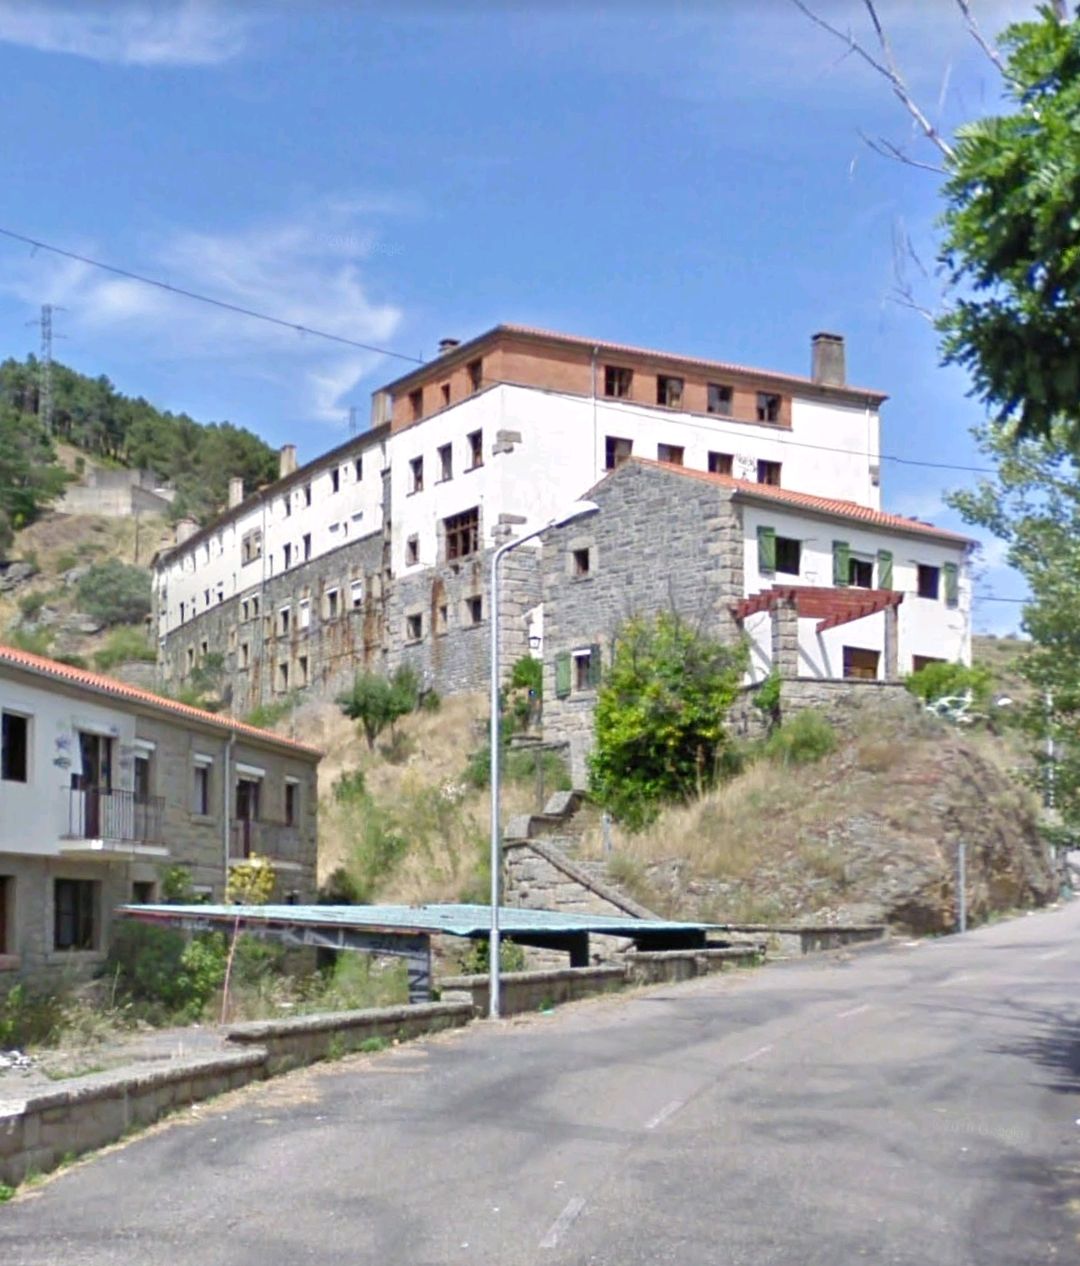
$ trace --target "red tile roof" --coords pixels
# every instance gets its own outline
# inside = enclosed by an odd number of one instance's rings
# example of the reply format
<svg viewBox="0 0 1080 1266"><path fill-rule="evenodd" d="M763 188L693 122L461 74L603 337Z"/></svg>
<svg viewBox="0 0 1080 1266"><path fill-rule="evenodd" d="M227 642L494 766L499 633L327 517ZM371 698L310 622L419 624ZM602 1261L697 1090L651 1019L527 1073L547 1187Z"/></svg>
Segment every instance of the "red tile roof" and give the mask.
<svg viewBox="0 0 1080 1266"><path fill-rule="evenodd" d="M8 665L94 692L109 695L123 701L151 707L157 710L284 747L312 756L322 757L319 750L286 737L225 716L194 707L103 675L11 647L0 644L0 668Z"/></svg>
<svg viewBox="0 0 1080 1266"><path fill-rule="evenodd" d="M626 460L630 463L660 468L685 477L710 482L733 489L739 496L777 503L818 513L851 519L874 526L934 537L958 545L972 544L971 538L923 522L845 500L836 499L693 469L633 456Z"/></svg>

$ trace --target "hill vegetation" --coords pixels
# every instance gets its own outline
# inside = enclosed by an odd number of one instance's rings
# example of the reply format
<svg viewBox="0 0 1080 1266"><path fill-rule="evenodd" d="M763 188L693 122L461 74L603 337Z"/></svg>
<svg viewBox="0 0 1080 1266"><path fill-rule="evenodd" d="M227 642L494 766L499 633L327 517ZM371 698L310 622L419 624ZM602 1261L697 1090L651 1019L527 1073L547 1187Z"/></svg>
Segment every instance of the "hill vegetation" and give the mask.
<svg viewBox="0 0 1080 1266"><path fill-rule="evenodd" d="M69 476L59 458L55 441L67 442L98 463L148 470L178 490L172 513L206 522L226 503L229 477L241 476L249 489L276 478L277 458L274 450L252 432L223 421L203 425L186 414L160 410L141 397L126 397L103 375L94 378L53 362L53 434L46 434L40 418L39 365L31 355L25 362L9 359L0 364L0 557L11 545L14 533L34 522L62 492Z"/></svg>

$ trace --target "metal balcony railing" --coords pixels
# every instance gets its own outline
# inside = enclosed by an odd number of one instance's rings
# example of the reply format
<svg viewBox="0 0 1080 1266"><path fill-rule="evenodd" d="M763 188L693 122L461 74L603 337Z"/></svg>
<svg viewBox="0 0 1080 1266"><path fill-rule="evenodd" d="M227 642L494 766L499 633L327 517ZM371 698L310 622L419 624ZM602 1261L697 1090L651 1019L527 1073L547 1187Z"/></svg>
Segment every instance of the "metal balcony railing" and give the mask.
<svg viewBox="0 0 1080 1266"><path fill-rule="evenodd" d="M140 797L134 791L89 787L80 789L64 788L68 796L68 823L67 838L76 839L118 841L149 844L163 843L163 821L164 799L160 797Z"/></svg>
<svg viewBox="0 0 1080 1266"><path fill-rule="evenodd" d="M300 835L298 827L286 824L259 820L237 819L232 822L230 840L230 860L242 860L256 855L273 860L300 863Z"/></svg>

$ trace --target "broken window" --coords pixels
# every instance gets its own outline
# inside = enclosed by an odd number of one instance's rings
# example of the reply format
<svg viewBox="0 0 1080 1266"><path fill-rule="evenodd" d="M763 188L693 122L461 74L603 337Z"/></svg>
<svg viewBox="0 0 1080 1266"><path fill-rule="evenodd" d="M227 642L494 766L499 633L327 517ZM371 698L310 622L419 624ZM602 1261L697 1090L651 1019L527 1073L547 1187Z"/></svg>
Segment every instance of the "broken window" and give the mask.
<svg viewBox="0 0 1080 1266"><path fill-rule="evenodd" d="M30 722L29 717L4 710L0 724L0 777L3 781L23 783L28 783L29 759L29 742Z"/></svg>
<svg viewBox="0 0 1080 1266"><path fill-rule="evenodd" d="M756 417L759 422L778 422L780 417L781 399L780 394L765 392L758 392L756 400Z"/></svg>
<svg viewBox="0 0 1080 1266"><path fill-rule="evenodd" d="M407 566L412 566L419 563L419 539L417 535L411 535L406 539L405 561Z"/></svg>
<svg viewBox="0 0 1080 1266"><path fill-rule="evenodd" d="M445 536L447 561L452 561L466 557L477 552L479 548L479 508L475 507L458 514L449 516L443 520Z"/></svg>
<svg viewBox="0 0 1080 1266"><path fill-rule="evenodd" d="M627 460L632 454L633 443L632 439L608 435L605 439L605 470L612 470Z"/></svg>
<svg viewBox="0 0 1080 1266"><path fill-rule="evenodd" d="M308 685L308 666L309 662L307 656L299 656L297 662L297 686L304 687Z"/></svg>
<svg viewBox="0 0 1080 1266"><path fill-rule="evenodd" d="M572 550L572 563L573 575L578 578L582 578L588 576L591 570L591 564L590 549L587 547Z"/></svg>
<svg viewBox="0 0 1080 1266"><path fill-rule="evenodd" d="M727 384L709 383L707 387L707 413L725 416L732 416L733 392L732 386Z"/></svg>
<svg viewBox="0 0 1080 1266"><path fill-rule="evenodd" d="M477 359L467 364L467 373L470 391L474 393L480 390L483 382L482 359Z"/></svg>
<svg viewBox="0 0 1080 1266"><path fill-rule="evenodd" d="M781 462L760 460L757 463L757 483L780 487L781 481Z"/></svg>
<svg viewBox="0 0 1080 1266"><path fill-rule="evenodd" d="M710 451L708 455L708 469L710 473L732 476L733 471L733 454Z"/></svg>
<svg viewBox="0 0 1080 1266"><path fill-rule="evenodd" d="M631 390L633 374L632 370L628 368L608 365L604 370L604 389L606 397L623 398L629 397Z"/></svg>
<svg viewBox="0 0 1080 1266"><path fill-rule="evenodd" d="M423 415L423 392L421 387L410 392L408 398L411 417L412 421L417 421L421 419Z"/></svg>
<svg viewBox="0 0 1080 1266"><path fill-rule="evenodd" d="M330 471L331 483L331 492L337 494L340 489L340 469L336 467Z"/></svg>
<svg viewBox="0 0 1080 1266"><path fill-rule="evenodd" d="M277 665L275 685L278 692L286 692L289 688L289 666L287 662L283 662Z"/></svg>
<svg viewBox="0 0 1080 1266"><path fill-rule="evenodd" d="M849 558L849 572L848 581L851 586L869 589L873 587L873 565L871 560L854 557Z"/></svg>
<svg viewBox="0 0 1080 1266"><path fill-rule="evenodd" d="M410 493L418 493L423 491L424 483L423 456L410 459Z"/></svg>
<svg viewBox="0 0 1080 1266"><path fill-rule="evenodd" d="M940 584L940 569L934 566L919 564L917 568L917 593L919 597L935 600L939 598Z"/></svg>
<svg viewBox="0 0 1080 1266"><path fill-rule="evenodd" d="M245 565L262 557L263 538L261 529L253 529L243 535L241 544L242 564Z"/></svg>
<svg viewBox="0 0 1080 1266"><path fill-rule="evenodd" d="M418 613L412 614L406 616L406 626L405 635L407 641L419 641L422 636L422 615Z"/></svg>
<svg viewBox="0 0 1080 1266"><path fill-rule="evenodd" d="M290 608L287 606L279 609L278 613L277 628L277 634L280 636L287 636L289 632L291 612Z"/></svg>
<svg viewBox="0 0 1080 1266"><path fill-rule="evenodd" d="M338 618L340 607L339 590L335 588L326 591L325 596L325 618L329 620Z"/></svg>
<svg viewBox="0 0 1080 1266"><path fill-rule="evenodd" d="M440 465L440 479L444 481L451 479L453 473L452 450L452 444L447 444L439 447L438 454Z"/></svg>
<svg viewBox="0 0 1080 1266"><path fill-rule="evenodd" d="M658 444L657 449L657 460L663 462L680 466L684 464L684 448L680 446L665 444Z"/></svg>
<svg viewBox="0 0 1080 1266"><path fill-rule="evenodd" d="M657 375L657 404L673 408L682 408L682 403L684 382L683 378L667 375Z"/></svg>
<svg viewBox="0 0 1080 1266"><path fill-rule="evenodd" d="M474 469L483 466L483 433L481 429L468 434L467 439L470 451L470 460L471 464L469 469Z"/></svg>
<svg viewBox="0 0 1080 1266"><path fill-rule="evenodd" d="M576 650L572 653L572 674L573 688L575 692L593 690L599 685L601 664L600 659L600 648L597 644L586 649Z"/></svg>
<svg viewBox="0 0 1080 1266"><path fill-rule="evenodd" d="M801 562L801 542L796 539L777 536L775 540L775 572L798 576L800 572Z"/></svg>
<svg viewBox="0 0 1080 1266"><path fill-rule="evenodd" d="M847 678L877 680L878 675L879 651L843 646L843 676Z"/></svg>
<svg viewBox="0 0 1080 1266"><path fill-rule="evenodd" d="M476 626L482 622L483 608L482 597L478 595L469 596L465 601L465 607L468 624Z"/></svg>

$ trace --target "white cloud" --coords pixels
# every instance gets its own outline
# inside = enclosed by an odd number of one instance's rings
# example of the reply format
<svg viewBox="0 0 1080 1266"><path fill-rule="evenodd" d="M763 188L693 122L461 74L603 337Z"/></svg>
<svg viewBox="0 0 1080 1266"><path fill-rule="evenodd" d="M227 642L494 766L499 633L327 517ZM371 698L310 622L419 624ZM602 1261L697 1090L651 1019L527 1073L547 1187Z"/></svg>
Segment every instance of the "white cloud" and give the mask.
<svg viewBox="0 0 1080 1266"><path fill-rule="evenodd" d="M381 356L205 304L68 260L37 252L6 272L0 288L33 306L45 301L63 306L64 331L80 346L123 345L125 355L164 365L185 362L199 375L254 379L272 383L289 415L338 426L345 424L348 392L381 361ZM398 307L369 299L361 269L362 261L380 248L376 237L349 209L350 203L316 207L292 220L224 234L179 229L124 263L133 270L239 307L271 315L293 326L303 326L376 346L390 342L402 319ZM93 257L97 252L90 242L79 252Z"/></svg>
<svg viewBox="0 0 1080 1266"><path fill-rule="evenodd" d="M175 0L171 3L130 0L126 3L48 3L41 0L0 0L0 41L49 52L73 55L101 62L150 66L194 66L219 64L240 54L246 46L252 18L233 7L227 10L207 0Z"/></svg>

